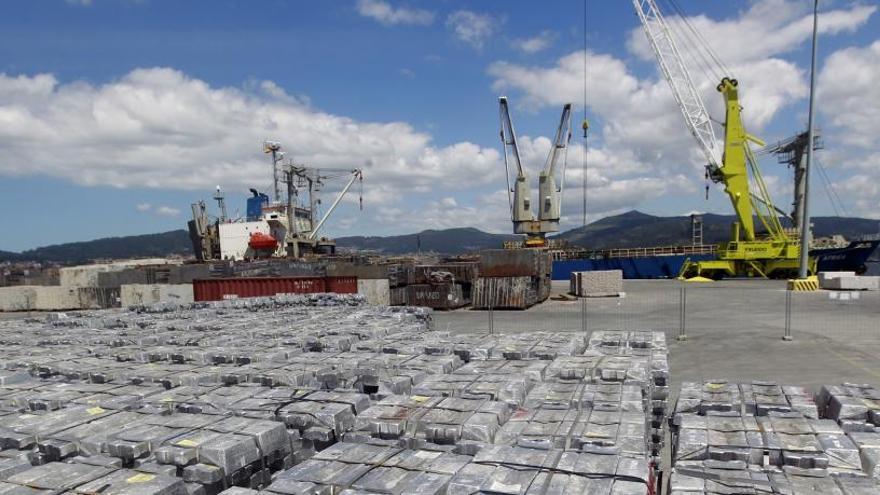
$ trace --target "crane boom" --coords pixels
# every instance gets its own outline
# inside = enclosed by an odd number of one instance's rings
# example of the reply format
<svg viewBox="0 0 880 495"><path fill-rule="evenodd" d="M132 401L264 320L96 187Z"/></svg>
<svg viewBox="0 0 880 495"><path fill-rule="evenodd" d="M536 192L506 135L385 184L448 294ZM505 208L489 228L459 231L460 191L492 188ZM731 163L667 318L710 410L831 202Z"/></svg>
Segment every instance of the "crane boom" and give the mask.
<svg viewBox="0 0 880 495"><path fill-rule="evenodd" d="M539 189L540 205L539 220L550 223L554 230L558 230L558 225L561 214L561 201L562 187L556 185L556 168L560 155L567 155L567 146L571 136L571 104L565 104L562 113L553 144L550 150L544 169L539 176ZM564 183L564 169L560 181Z"/></svg>
<svg viewBox="0 0 880 495"><path fill-rule="evenodd" d="M312 230L307 237L309 239L315 239L320 229L333 212L339 203L357 179L362 178L362 173L360 169L354 169L349 172L353 175L348 182L340 192L330 207L316 226Z"/></svg>
<svg viewBox="0 0 880 495"><path fill-rule="evenodd" d="M782 225L749 143L764 144L761 140L747 133L743 124L737 79L723 77L716 88L725 101L724 146L719 148L708 113L667 25L654 0L633 0L633 4L661 68L689 128L707 159L706 173L715 183L723 183L738 219L732 226L731 240L720 245L716 259L694 262L686 260L679 276L784 276L792 273L800 255L800 243L789 237ZM755 215L768 234L758 237L755 227Z"/></svg>
<svg viewBox="0 0 880 495"><path fill-rule="evenodd" d="M513 188L513 197L511 201L511 213L516 233L530 233L525 230L525 224L535 221L531 210L530 197L531 193L521 161L514 128L509 109L507 98L502 96L499 100L499 109L501 125L500 134L504 149L505 166L508 172L507 176L509 182L509 162L511 158L516 169L516 176Z"/></svg>
<svg viewBox="0 0 880 495"><path fill-rule="evenodd" d="M670 30L654 0L633 0L633 4L644 29L649 42L656 56L663 75L670 85L675 99L679 106L689 130L696 139L710 166L717 168L723 166L722 156L710 117L697 88L671 34Z"/></svg>

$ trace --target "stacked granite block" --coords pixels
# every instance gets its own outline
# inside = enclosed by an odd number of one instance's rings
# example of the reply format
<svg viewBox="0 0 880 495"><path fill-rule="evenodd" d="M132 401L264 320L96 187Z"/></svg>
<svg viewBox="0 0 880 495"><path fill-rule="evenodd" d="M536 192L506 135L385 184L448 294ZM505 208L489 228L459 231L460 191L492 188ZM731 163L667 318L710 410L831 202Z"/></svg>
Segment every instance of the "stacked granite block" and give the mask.
<svg viewBox="0 0 880 495"><path fill-rule="evenodd" d="M12 494L94 493L245 495L262 492L283 494L450 493L653 493L657 464L652 455L652 399L665 369L665 348L658 336L641 333L617 335L616 343L590 349L585 335L539 331L528 334L455 334L432 330L431 313L419 308L384 308L363 305L357 297L318 295L244 299L178 306L168 304L0 322L0 492Z"/></svg>
<svg viewBox="0 0 880 495"><path fill-rule="evenodd" d="M669 378L668 351L664 332L646 331L597 331L590 336L585 356L591 353L603 356L597 367L596 381L600 383L621 382L640 386L642 390L644 408L647 413L647 427L649 431L649 451L658 458L666 437L664 431L668 406L668 382Z"/></svg>
<svg viewBox="0 0 880 495"><path fill-rule="evenodd" d="M848 413L844 403L856 408L854 397L864 398L870 403L871 387L848 385L823 387L816 399L804 387L784 386L768 381L740 384L717 380L703 383L683 383L671 422L673 433L673 473L670 479L670 493L825 493L843 494L880 493L880 479L876 470L875 446L880 448L879 435L852 423L856 417L868 418L867 414Z"/></svg>
<svg viewBox="0 0 880 495"><path fill-rule="evenodd" d="M593 270L595 271L577 272L570 273L570 288L569 292L573 295L580 297L599 297L618 296L623 290L623 278L621 270Z"/></svg>

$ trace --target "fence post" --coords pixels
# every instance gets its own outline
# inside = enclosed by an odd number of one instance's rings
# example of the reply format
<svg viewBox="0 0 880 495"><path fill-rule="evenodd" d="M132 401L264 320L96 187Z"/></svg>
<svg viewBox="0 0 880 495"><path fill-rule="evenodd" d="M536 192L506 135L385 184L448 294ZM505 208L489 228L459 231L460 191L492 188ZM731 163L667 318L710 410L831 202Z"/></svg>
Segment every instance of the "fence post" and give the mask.
<svg viewBox="0 0 880 495"><path fill-rule="evenodd" d="M686 328L686 287L683 281L680 285L679 298L679 318L680 320L679 331L676 341L687 341Z"/></svg>
<svg viewBox="0 0 880 495"><path fill-rule="evenodd" d="M585 297L581 297L581 326L585 336L588 332L587 317L587 302Z"/></svg>
<svg viewBox="0 0 880 495"><path fill-rule="evenodd" d="M491 301L490 300L488 307L488 314L489 322L488 320L489 328L489 332L490 334L494 334L494 321L493 306Z"/></svg>
<svg viewBox="0 0 880 495"><path fill-rule="evenodd" d="M786 290L785 313L785 323L784 334L782 338L785 341L792 341L793 339L791 332L791 321L792 313L791 315L792 305L792 291L789 289Z"/></svg>

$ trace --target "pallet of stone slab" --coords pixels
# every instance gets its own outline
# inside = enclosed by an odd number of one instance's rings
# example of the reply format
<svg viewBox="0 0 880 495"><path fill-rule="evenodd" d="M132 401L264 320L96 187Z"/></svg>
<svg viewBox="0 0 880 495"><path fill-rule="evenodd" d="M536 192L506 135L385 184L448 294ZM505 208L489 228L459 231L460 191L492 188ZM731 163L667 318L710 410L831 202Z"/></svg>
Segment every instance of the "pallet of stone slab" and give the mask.
<svg viewBox="0 0 880 495"><path fill-rule="evenodd" d="M522 375L532 382L537 383L543 382L544 378L544 373L550 362L546 360L536 359L517 360L501 359L473 361L455 370L453 373L458 374L471 374L478 375L490 373L491 374L504 374L508 373Z"/></svg>
<svg viewBox="0 0 880 495"><path fill-rule="evenodd" d="M489 350L489 359L529 359L533 358L551 360L559 356L572 356L581 354L585 350L586 344L583 335L546 332L538 331L526 334L519 334L503 335L498 338L497 344Z"/></svg>
<svg viewBox="0 0 880 495"><path fill-rule="evenodd" d="M423 450L414 451L396 447L349 443L339 443L320 452L310 459L279 474L264 491L277 494L336 493L349 489L362 493L404 493L432 495L446 494L451 479L470 461L471 457L446 452Z"/></svg>
<svg viewBox="0 0 880 495"><path fill-rule="evenodd" d="M287 468L295 462L302 448L296 441L299 435L292 436L282 423L256 419L215 417L213 421L200 421L196 415L181 414L170 417L135 414L142 418L125 425L103 421L86 430L82 427L39 444L40 463L64 458L69 462L99 466L131 466L146 473L166 473L172 476L180 476L184 481L197 484L210 491L216 492L218 487L244 483L248 486L264 485L269 482L271 472ZM132 419L120 414L120 419Z"/></svg>
<svg viewBox="0 0 880 495"><path fill-rule="evenodd" d="M746 465L738 461L681 461L671 472L668 485L670 494L717 495L734 493L767 494L775 493L784 494L819 493L837 495L865 495L877 493L880 489L880 481L868 477L843 473L825 473L809 470L766 468Z"/></svg>
<svg viewBox="0 0 880 495"><path fill-rule="evenodd" d="M517 406L522 404L528 392L533 386L533 382L523 375L503 374L485 374L476 376L464 374L449 374L445 375L431 375L412 389L412 394L431 397L435 396L456 397L471 399L479 399L483 398L506 403Z"/></svg>
<svg viewBox="0 0 880 495"><path fill-rule="evenodd" d="M880 389L868 384L856 384L847 383L840 385L823 385L816 396L816 403L822 416L836 421L846 430L854 431L880 429Z"/></svg>
<svg viewBox="0 0 880 495"><path fill-rule="evenodd" d="M114 467L96 466L74 463L59 463L55 462L32 467L4 478L0 482L0 489L5 493L39 493L44 494L77 493L82 494L97 493L109 488L111 493L125 493L136 486L137 492L146 495L183 495L187 493L183 481L178 478L162 475L151 475L132 470L121 470Z"/></svg>
<svg viewBox="0 0 880 495"><path fill-rule="evenodd" d="M806 470L857 475L873 473L870 461L865 462L875 444L880 448L879 435L869 433L864 439L851 432L846 432L832 420L808 418L797 412L784 412L770 411L765 417L734 412L710 410L703 416L692 413L675 414L672 432L673 464L683 461L724 461L735 460L748 465L764 467L775 466L781 469Z"/></svg>
<svg viewBox="0 0 880 495"><path fill-rule="evenodd" d="M864 276L858 275L854 272L839 271L837 272L819 272L818 277L820 288L830 290L880 290L880 276Z"/></svg>
<svg viewBox="0 0 880 495"><path fill-rule="evenodd" d="M596 331L591 334L588 343L588 348L599 351L605 354L624 355L632 354L639 355L649 354L654 350L667 351L667 344L664 332L644 330L636 331Z"/></svg>
<svg viewBox="0 0 880 495"><path fill-rule="evenodd" d="M598 270L596 271L572 272L570 276L570 284L569 293L578 297L617 297L621 295L623 291L623 279L621 270Z"/></svg>
<svg viewBox="0 0 880 495"><path fill-rule="evenodd" d="M774 382L758 381L746 384L731 383L725 380L712 380L702 383L686 382L682 384L674 410L675 415L683 413L707 414L711 411L730 412L741 415L765 416L771 412L797 412L808 418L819 418L819 412L811 394L806 388L795 386L780 386Z"/></svg>
<svg viewBox="0 0 880 495"><path fill-rule="evenodd" d="M601 495L606 494L653 494L656 488L653 469L647 458L639 456L630 456L602 453L536 449L513 446L489 446L480 450L468 464L455 475L449 483L448 493L585 493Z"/></svg>
<svg viewBox="0 0 880 495"><path fill-rule="evenodd" d="M644 414L640 409L632 412L621 411L615 407L600 405L595 408L573 409L540 408L536 409L518 409L495 436L494 443L502 445L514 445L531 448L572 450L641 456L647 456L648 441Z"/></svg>
<svg viewBox="0 0 880 495"><path fill-rule="evenodd" d="M415 396L390 396L377 403L358 416L355 421L355 428L351 437L375 438L385 440L396 439L405 440L410 445L421 441L439 445L472 444L482 445L493 441L497 432L509 418L514 408L508 404L482 399L473 399Z"/></svg>
<svg viewBox="0 0 880 495"><path fill-rule="evenodd" d="M536 289L533 278L528 276L496 277L481 276L474 284L472 290L472 305L474 309L526 309L534 305L538 302Z"/></svg>

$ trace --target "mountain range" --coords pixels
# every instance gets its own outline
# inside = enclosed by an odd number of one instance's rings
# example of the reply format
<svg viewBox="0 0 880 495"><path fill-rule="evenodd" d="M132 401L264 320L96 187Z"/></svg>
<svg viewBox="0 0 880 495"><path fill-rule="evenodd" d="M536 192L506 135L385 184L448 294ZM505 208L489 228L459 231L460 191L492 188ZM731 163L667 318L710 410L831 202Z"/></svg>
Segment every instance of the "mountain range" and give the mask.
<svg viewBox="0 0 880 495"><path fill-rule="evenodd" d="M614 247L665 246L692 243L691 219L687 216L660 217L636 211L631 211L619 215L607 217L592 223L560 233L555 237L589 249L602 249ZM140 257L160 257L172 255L190 256L192 247L186 230L177 230L162 233L122 237L116 237L41 247L19 253L0 251L0 261L51 261L63 263L82 263L97 259L118 259ZM398 255L420 251L447 254L460 254L501 247L504 241L520 239L517 235L488 233L474 228L454 228L442 230L426 230L416 234L388 236L353 236L336 238L338 248L370 251L390 255ZM814 235L823 236L838 234L850 239L864 235L877 234L880 226L878 220L842 217L813 217ZM728 239L733 216L705 214L703 218L703 242L709 244Z"/></svg>

